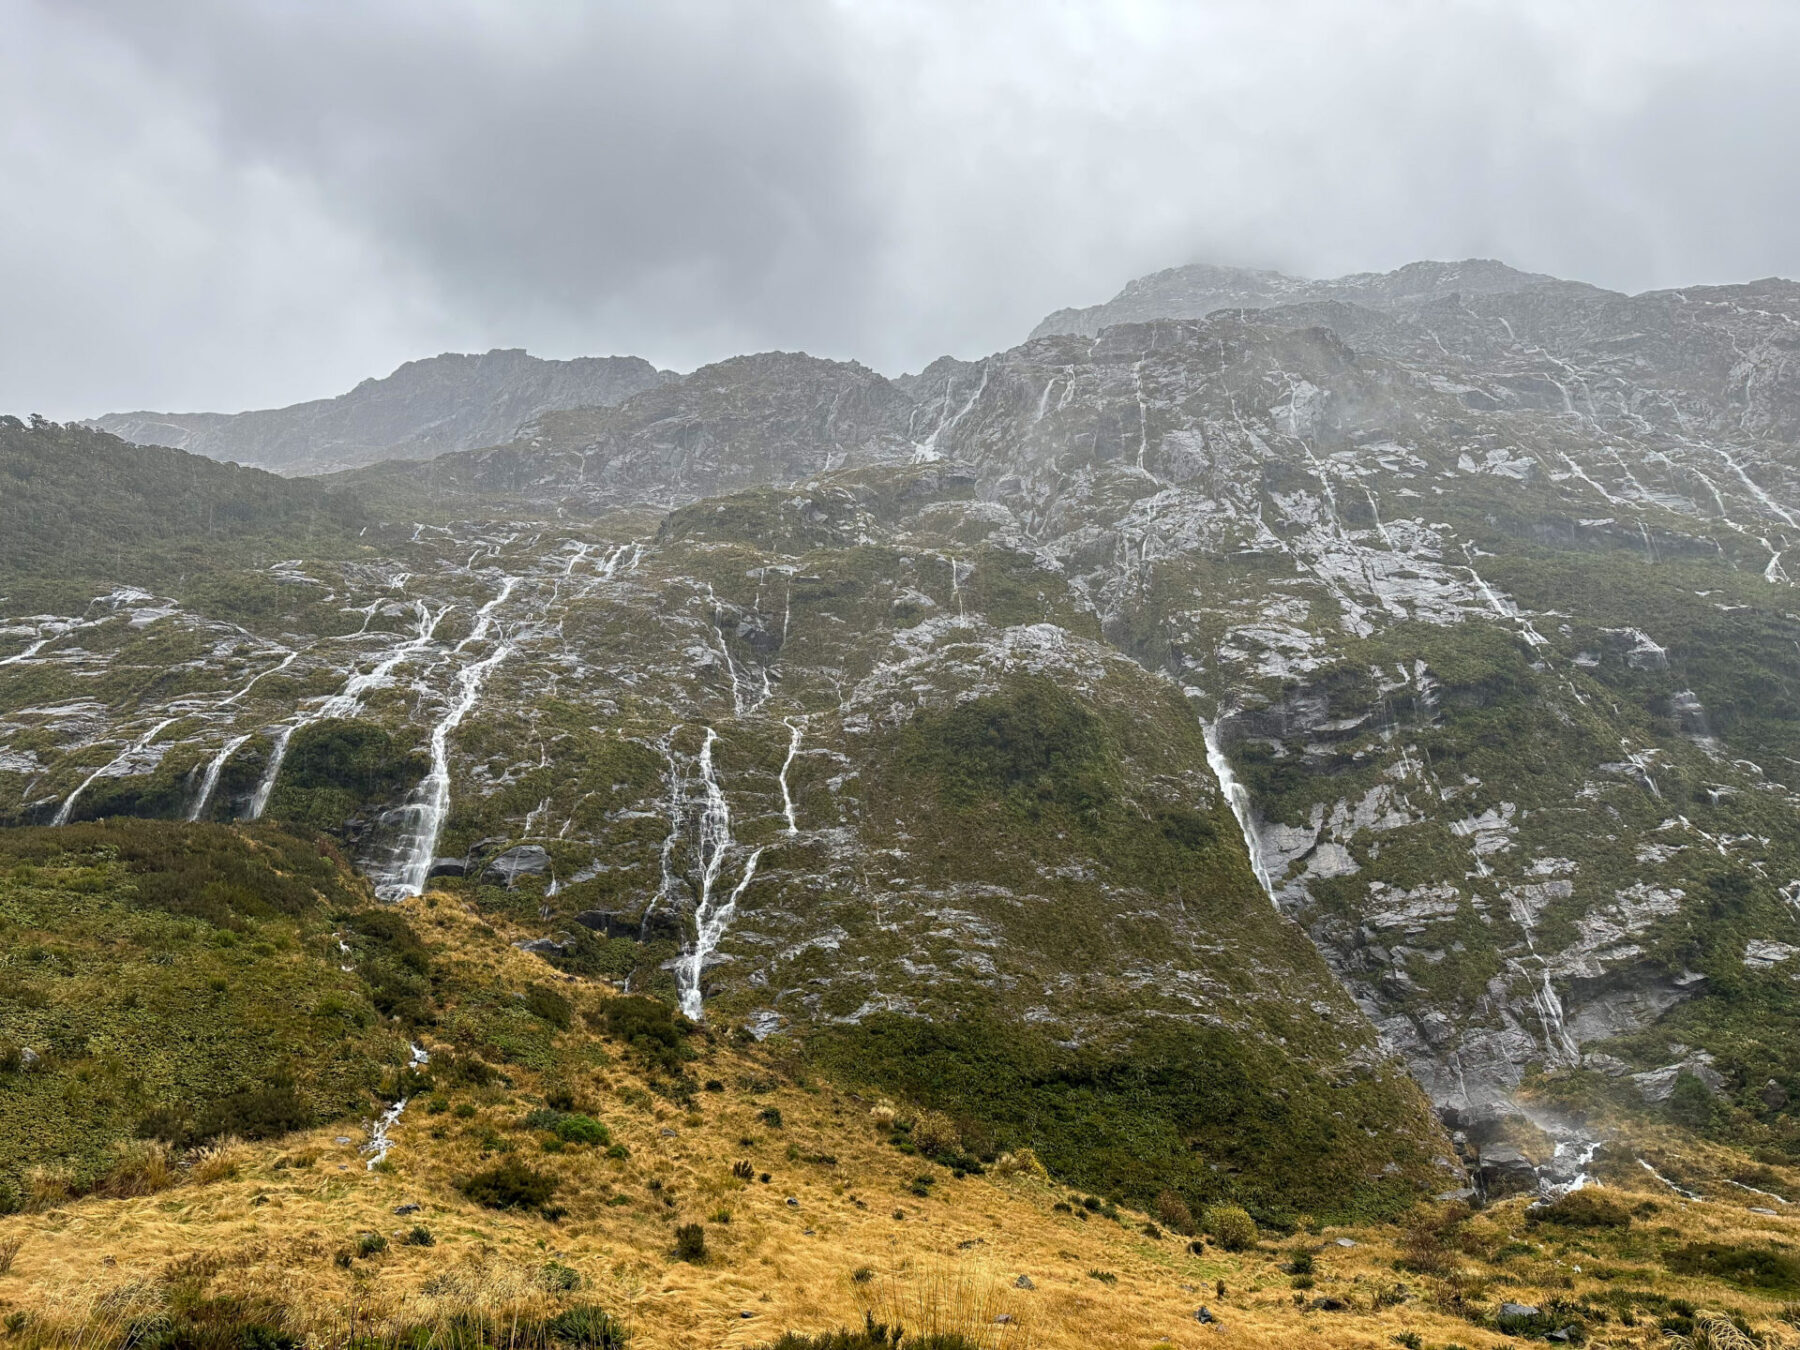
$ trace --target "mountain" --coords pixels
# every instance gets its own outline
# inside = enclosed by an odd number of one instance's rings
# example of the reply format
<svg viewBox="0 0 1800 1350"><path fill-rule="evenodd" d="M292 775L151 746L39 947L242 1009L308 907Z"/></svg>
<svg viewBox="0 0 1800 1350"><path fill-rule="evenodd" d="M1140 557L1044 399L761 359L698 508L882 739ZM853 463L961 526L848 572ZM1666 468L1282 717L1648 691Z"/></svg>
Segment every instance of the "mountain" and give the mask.
<svg viewBox="0 0 1800 1350"><path fill-rule="evenodd" d="M1093 336L1110 326L1162 318L1197 319L1222 309L1259 309L1319 302L1336 301L1387 311L1451 297L1513 292L1546 285L1565 290L1592 290L1545 275L1524 273L1492 260L1468 260L1460 262L1417 262L1388 273L1362 273L1324 281L1296 278L1276 272L1197 264L1161 271L1129 282L1114 299L1100 305L1054 311L1032 330L1032 339L1058 335Z"/></svg>
<svg viewBox="0 0 1800 1350"><path fill-rule="evenodd" d="M359 503L370 523L311 552L223 551L208 568L110 577L100 599L10 615L0 651L0 803L21 826L122 815L275 820L331 836L383 896L441 890L517 926L562 971L672 998L695 1015L802 1045L835 1079L938 1107L961 1102L999 1142L1038 1149L1064 1177L1143 1202L1161 1184L1279 1216L1390 1212L1421 1192L1509 1185L1509 1148L1565 1181L1605 1120L1679 1121L1719 1143L1799 1157L1800 719L1788 554L1799 531L1800 287L1782 280L1627 296L1481 264L1423 265L1270 304L1040 337L977 362L941 361L904 380L792 353L735 358L605 408L545 414L503 445L335 474L326 492Z"/></svg>
<svg viewBox="0 0 1800 1350"><path fill-rule="evenodd" d="M520 508L564 514L636 506L662 510L710 495L774 483L797 482L837 468L910 463L918 450L911 437L922 413L904 389L860 364L778 352L733 358L679 377L616 407L577 408L544 413L503 444L440 457L425 465L391 462L337 476L336 488L392 501L398 511L410 500L473 504L504 500Z"/></svg>
<svg viewBox="0 0 1800 1350"><path fill-rule="evenodd" d="M168 446L291 475L316 473L390 458L421 459L507 440L524 423L550 410L617 404L672 377L637 357L587 357L566 361L541 360L519 349L496 349L480 355L447 354L404 364L386 378L365 380L346 395L274 409L231 414L131 412L104 415L88 424L138 443Z"/></svg>

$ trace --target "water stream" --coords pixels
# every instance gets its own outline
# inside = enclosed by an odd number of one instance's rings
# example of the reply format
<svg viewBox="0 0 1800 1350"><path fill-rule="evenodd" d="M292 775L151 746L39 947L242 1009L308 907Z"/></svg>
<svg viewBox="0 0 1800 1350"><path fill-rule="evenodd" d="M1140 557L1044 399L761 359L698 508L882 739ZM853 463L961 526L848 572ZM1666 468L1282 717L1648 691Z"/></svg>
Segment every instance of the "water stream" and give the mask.
<svg viewBox="0 0 1800 1350"><path fill-rule="evenodd" d="M375 877L377 897L390 901L421 894L450 802L448 739L477 703L489 674L515 650L511 644L501 640L487 657L467 663L458 672L458 695L444 715L434 726L430 735L430 770L403 811L407 824L395 849L394 860ZM498 593L479 610L470 634L457 644L458 652L471 644L486 640L496 608L508 599L519 578L503 577Z"/></svg>
<svg viewBox="0 0 1800 1350"><path fill-rule="evenodd" d="M1208 764L1218 782L1241 832L1252 867L1258 881L1273 903L1275 888L1265 860L1259 832L1256 827L1253 804L1248 791L1237 777L1218 740L1216 723L1201 722Z"/></svg>
<svg viewBox="0 0 1800 1350"><path fill-rule="evenodd" d="M718 782L713 755L718 733L708 726L698 762L705 797L699 822L698 839L701 866L700 892L695 911L695 938L691 949L680 957L675 970L681 1009L686 1016L699 1021L702 1016L701 978L707 958L715 952L733 917L738 901L755 875L763 847L751 851L739 882L722 901L716 894L726 856L733 844L730 808Z"/></svg>

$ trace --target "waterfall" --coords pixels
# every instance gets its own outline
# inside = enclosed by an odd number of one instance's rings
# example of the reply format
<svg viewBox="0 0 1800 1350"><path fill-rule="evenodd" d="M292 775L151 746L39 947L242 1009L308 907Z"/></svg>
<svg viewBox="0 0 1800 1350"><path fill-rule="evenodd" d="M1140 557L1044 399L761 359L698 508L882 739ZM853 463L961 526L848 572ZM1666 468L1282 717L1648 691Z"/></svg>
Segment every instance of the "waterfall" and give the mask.
<svg viewBox="0 0 1800 1350"><path fill-rule="evenodd" d="M1217 722L1210 724L1202 721L1207 761L1239 826L1253 870L1260 884L1273 902L1275 887L1264 858L1260 836L1255 824L1254 809L1248 791L1237 778L1217 739Z"/></svg>
<svg viewBox="0 0 1800 1350"><path fill-rule="evenodd" d="M458 696L432 730L429 739L431 768L403 812L411 823L395 850L396 857L376 885L377 897L390 901L421 894L450 802L448 738L478 702L488 675L514 650L510 643L500 642L488 656L464 665L458 672ZM494 610L508 599L518 578L504 577L497 595L480 608L470 634L457 644L456 651L484 640L491 626Z"/></svg>
<svg viewBox="0 0 1800 1350"><path fill-rule="evenodd" d="M228 740L207 766L197 798L187 817L188 822L196 822L200 820L220 778L223 766L229 759L250 737L247 733Z"/></svg>
<svg viewBox="0 0 1800 1350"><path fill-rule="evenodd" d="M388 684L393 670L405 661L431 644L436 628L451 606L446 605L434 614L422 600L415 603L416 622L414 636L391 650L385 658L366 674L352 674L339 693L328 698L316 709L300 716L277 730L269 762L252 798L249 820L260 819L270 798L290 741L295 732L319 720L355 716L364 695Z"/></svg>
<svg viewBox="0 0 1800 1350"><path fill-rule="evenodd" d="M702 1017L701 975L707 958L716 950L735 912L736 904L753 879L763 849L759 847L750 854L740 881L722 902L714 896L732 838L730 809L717 779L713 755L718 733L708 726L697 764L705 791L697 839L701 863L700 892L695 912L696 934L692 948L679 959L675 971L682 1012L696 1021Z"/></svg>
<svg viewBox="0 0 1800 1350"><path fill-rule="evenodd" d="M53 819L52 824L58 826L67 825L77 799L93 782L142 753L162 730L181 718L171 717L158 722L138 740L131 743L109 762L89 774L64 801Z"/></svg>
<svg viewBox="0 0 1800 1350"><path fill-rule="evenodd" d="M805 721L804 716L797 721L784 720L784 724L790 729L791 737L787 755L780 772L779 781L788 834L793 835L798 833L794 803L788 784L789 769L801 747Z"/></svg>

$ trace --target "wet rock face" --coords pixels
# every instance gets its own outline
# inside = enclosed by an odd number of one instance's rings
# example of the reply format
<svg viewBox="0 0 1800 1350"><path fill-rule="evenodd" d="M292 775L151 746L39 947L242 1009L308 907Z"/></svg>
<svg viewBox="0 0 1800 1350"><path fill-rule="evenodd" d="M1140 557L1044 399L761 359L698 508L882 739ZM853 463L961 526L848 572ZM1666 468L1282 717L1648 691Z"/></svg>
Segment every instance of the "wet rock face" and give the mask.
<svg viewBox="0 0 1800 1350"><path fill-rule="evenodd" d="M1729 1000L1715 985L1790 981L1800 969L1800 718L1783 696L1799 636L1788 566L1800 537L1799 288L1776 282L1627 297L1485 264L1428 265L1323 284L1199 269L1136 283L1105 314L1057 322L1013 350L891 381L856 365L774 353L721 363L608 408L546 413L506 444L356 478L357 487L467 504L474 527L380 526L355 564L276 562L255 579L335 616L325 642L315 608L254 628L197 600L119 592L82 614L5 616L0 788L16 818L47 819L96 766L119 765L86 791L185 802L219 754L218 802L249 802L281 729L362 679L354 713L428 749L473 664L514 645L448 743L449 813L438 861L541 897L575 938L635 936L708 1004L766 1025L853 1024L881 1011L919 1011L965 980L1045 1026L1093 1004L1097 984L1204 1019L1225 1005L1234 965L1281 967L1244 918L1223 936L1194 915L1202 894L1262 900L1238 883L1119 890L1076 830L1024 860L942 817L910 773L949 762L962 780L992 765L916 757L930 719L1041 678L1120 726L1154 727L1081 792L1121 792L1164 847L1237 834L1194 722L1201 718L1242 791L1248 846L1273 894L1255 922L1301 927L1338 983L1323 995L1300 976L1284 994L1354 1041L1374 1030L1441 1106L1501 1105L1532 1069L1586 1066L1617 1079L1698 1063L1750 1106L1731 1036L1674 1056L1640 1034L1692 1000ZM995 791L1029 823L1060 790L1033 771ZM168 670L176 635L198 694L178 700L125 672ZM54 698L45 682L104 675L113 701ZM1039 917L1051 911L1100 914L1079 940ZM506 577L518 578L486 638L470 637Z"/></svg>
<svg viewBox="0 0 1800 1350"><path fill-rule="evenodd" d="M540 875L550 870L551 860L548 850L538 845L523 845L504 851L488 861L482 871L483 880L512 888L521 877Z"/></svg>

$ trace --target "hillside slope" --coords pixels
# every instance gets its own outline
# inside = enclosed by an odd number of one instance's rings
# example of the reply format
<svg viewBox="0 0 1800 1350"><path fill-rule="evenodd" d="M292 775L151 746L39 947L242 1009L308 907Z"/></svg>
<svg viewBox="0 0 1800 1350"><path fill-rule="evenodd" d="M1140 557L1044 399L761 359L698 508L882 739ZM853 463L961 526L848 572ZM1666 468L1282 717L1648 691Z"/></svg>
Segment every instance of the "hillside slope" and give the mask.
<svg viewBox="0 0 1800 1350"><path fill-rule="evenodd" d="M430 1014L413 1022L417 1063L384 1079L365 1112L263 1142L220 1141L181 1152L137 1142L84 1199L55 1173L34 1172L26 1211L0 1218L0 1288L11 1342L36 1348L114 1343L518 1347L622 1345L651 1350L772 1345L783 1335L862 1327L865 1316L981 1347L1129 1344L1365 1347L1419 1341L1490 1349L1531 1337L1630 1347L1661 1345L1705 1314L1734 1318L1780 1347L1800 1277L1790 1219L1770 1190L1794 1192L1800 1176L1653 1131L1595 1162L1599 1184L1551 1208L1423 1206L1397 1225L1251 1226L1225 1209L1192 1213L1166 1196L1152 1212L1045 1180L1027 1153L1001 1154L909 1103L857 1092L823 1077L785 1036L766 1042L637 1017L644 1004L593 978L564 976L514 945L524 933L446 896L426 895L377 912L414 933L430 973ZM361 981L369 952L343 957L345 986Z"/></svg>
<svg viewBox="0 0 1800 1350"><path fill-rule="evenodd" d="M720 1019L814 1038L923 1097L992 1079L1077 1097L1084 1083L1143 1100L1147 1116L1223 1119L1164 1068L1199 1047L1202 1089L1295 1076L1294 1138L1318 1136L1315 1085L1343 1078L1401 1121L1411 1121L1384 1068L1395 1053L1465 1138L1478 1177L1504 1179L1509 1117L1554 1103L1572 1167L1586 1114L1679 1120L1777 1159L1797 1156L1800 1083L1797 627L1785 561L1799 527L1793 370L1800 301L1783 281L1631 297L1488 271L1480 293L1413 284L1389 310L1334 299L1043 338L977 362L941 361L905 381L789 353L727 361L597 413L558 415L506 447L356 472L338 480L383 514L346 555L222 560L122 614L21 613L0 656L0 797L18 823L125 813L276 818L331 832L386 895L412 895L434 880L531 927L569 970L609 971ZM1398 1174L1424 1183L1439 1146L1407 1124ZM1121 1149L1117 1173L1173 1157L1180 1130ZM946 1068L907 1079L921 1044ZM906 1039L957 1020L960 1038ZM254 614L220 596L266 596Z"/></svg>

